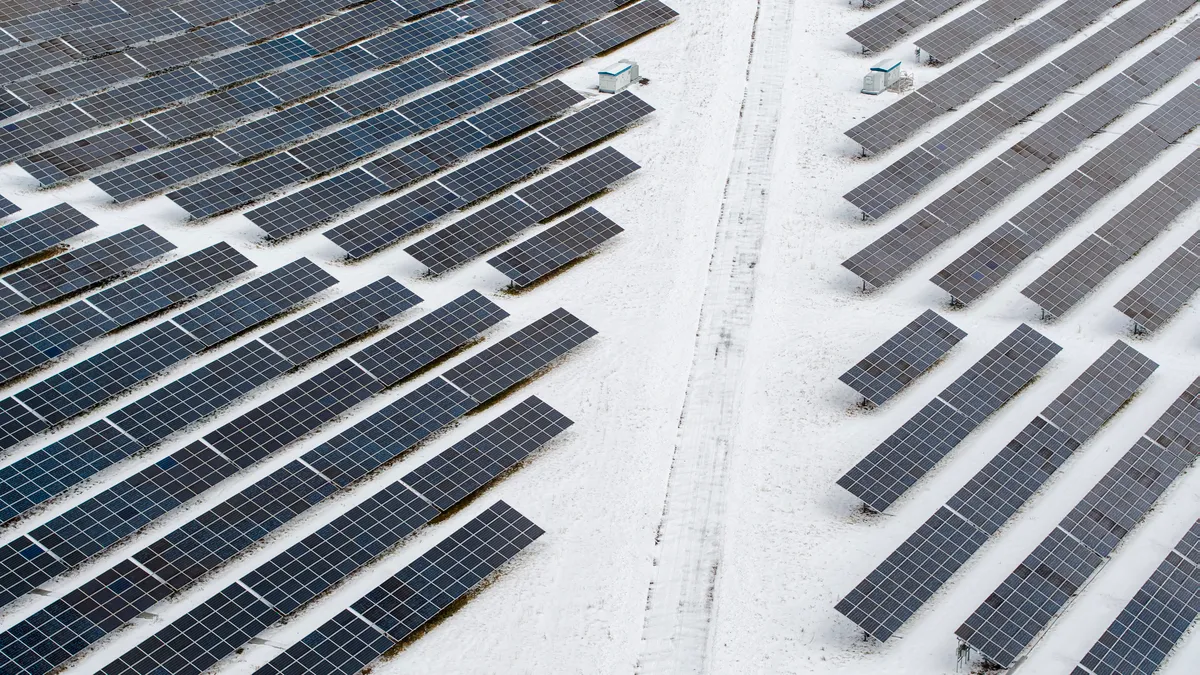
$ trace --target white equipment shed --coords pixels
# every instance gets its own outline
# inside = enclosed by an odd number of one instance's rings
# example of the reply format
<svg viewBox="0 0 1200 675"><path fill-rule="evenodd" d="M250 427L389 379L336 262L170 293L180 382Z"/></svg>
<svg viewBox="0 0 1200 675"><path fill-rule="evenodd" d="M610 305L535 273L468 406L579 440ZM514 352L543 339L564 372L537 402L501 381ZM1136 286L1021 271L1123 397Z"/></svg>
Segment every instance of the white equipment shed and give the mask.
<svg viewBox="0 0 1200 675"><path fill-rule="evenodd" d="M605 68L599 72L599 90L603 93L618 93L629 87L633 83L639 79L638 66L636 62L628 60L622 60Z"/></svg>
<svg viewBox="0 0 1200 675"><path fill-rule="evenodd" d="M901 78L900 60L885 59L880 61L871 67L870 71L864 78L861 93L873 95L877 95L887 90Z"/></svg>

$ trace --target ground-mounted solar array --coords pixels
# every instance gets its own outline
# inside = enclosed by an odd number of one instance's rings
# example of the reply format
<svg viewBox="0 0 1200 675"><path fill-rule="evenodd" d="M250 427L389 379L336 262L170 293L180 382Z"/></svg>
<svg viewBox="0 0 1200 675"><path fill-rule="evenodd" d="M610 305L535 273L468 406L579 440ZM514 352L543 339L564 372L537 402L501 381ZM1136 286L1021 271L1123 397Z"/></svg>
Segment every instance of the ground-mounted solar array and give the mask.
<svg viewBox="0 0 1200 675"><path fill-rule="evenodd" d="M841 380L863 395L865 399L877 405L885 402L927 370L956 344L966 337L966 333L932 310L927 310L841 376Z"/></svg>
<svg viewBox="0 0 1200 675"><path fill-rule="evenodd" d="M0 383L0 516L8 537L0 546L0 602L15 612L0 633L0 672L33 675L71 667L120 631L145 629L159 604L193 596L200 603L106 657L96 673L200 673L260 642L257 636L324 602L333 591L433 529L443 541L295 645L270 643L262 671L355 672L422 628L544 533L506 502L474 497L530 461L574 422L538 395L514 394L598 333L567 308L530 314L510 289L535 283L587 255L623 229L590 205L639 171L635 155L603 143L655 112L637 93L598 94L554 78L670 23L678 14L659 0L127 0L16 0L0 9L0 163L14 162L52 196L100 187L115 204L62 203L35 213L0 197ZM298 240L334 242L353 258L362 257L428 226L430 233L405 249L432 273L412 279L350 271L336 259L278 253ZM135 219L112 225L152 200L187 214L195 223ZM380 477L459 426L469 433L388 479ZM492 289L448 292L466 265L484 271ZM247 236L214 223L234 210L258 227ZM282 536L288 545L249 568L241 561ZM63 588L54 600L31 610L25 605L52 584ZM214 589L204 583L241 564L241 571ZM506 328L513 304L526 318ZM435 221L461 211L445 228Z"/></svg>
<svg viewBox="0 0 1200 675"><path fill-rule="evenodd" d="M1194 3L1150 0L1126 6L1105 0L1057 3L990 0L937 20L938 13L899 2L850 34L862 45L896 55L892 44L908 40L928 67L951 62L913 91L886 92L883 104L846 132L866 161L892 150L862 183L844 195L862 221L886 218L885 232L842 263L864 295L894 297L909 271L935 258L931 279L965 321L1011 317L1013 290L1037 304L1016 311L1036 327L1031 308L1051 335L1061 335L1112 336L1113 310L1079 310L1111 292L1131 334L1161 333L1200 288L1197 239L1184 219L1199 195L1194 130L1200 123L1200 89L1192 69L1200 55L1200 26ZM963 485L958 471L971 460L953 458L949 481L962 488L930 509L923 493L901 507L924 509L925 522L838 601L835 609L880 642L902 634L909 620L942 597L968 594L956 577L981 574L970 561L1013 543L1011 521L1061 500L1062 482L1075 480L1078 463L1107 462L1094 486L1030 542L1016 542L1028 555L986 596L972 595L973 612L954 618L961 657L984 669L1043 668L1085 622L1069 605L1091 585L1109 558L1132 554L1124 540L1169 499L1171 487L1196 459L1196 382L1162 413L1164 397L1156 391L1148 418L1163 413L1118 459L1077 459L1093 437L1142 422L1123 412L1158 368L1159 345L1119 340L997 452L972 442L972 450L990 456ZM1200 611L1195 560L1186 557L1186 536L1081 660L1072 675L1157 672ZM979 425L943 392L837 481L874 511L889 508ZM873 355L841 379L860 391L906 359ZM982 220L992 230L959 245L951 242ZM1167 233L1175 237L1172 251L1155 242ZM1008 352L1035 369L1042 369L1029 355ZM1053 646L1034 648L1046 635L1054 635ZM1015 289L1009 281L1035 268Z"/></svg>

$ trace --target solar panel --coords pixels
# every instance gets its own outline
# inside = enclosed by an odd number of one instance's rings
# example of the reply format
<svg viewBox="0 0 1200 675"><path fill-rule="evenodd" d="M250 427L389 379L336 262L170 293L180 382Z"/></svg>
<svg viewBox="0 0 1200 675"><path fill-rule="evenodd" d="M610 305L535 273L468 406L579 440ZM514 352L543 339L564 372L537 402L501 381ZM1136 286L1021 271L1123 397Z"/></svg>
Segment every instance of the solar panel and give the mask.
<svg viewBox="0 0 1200 675"><path fill-rule="evenodd" d="M447 511L463 499L524 459L531 453L574 423L553 408L536 397L529 397L491 422L418 467L400 481L422 495L441 511Z"/></svg>
<svg viewBox="0 0 1200 675"><path fill-rule="evenodd" d="M69 658L83 646L95 640L95 634L111 631L170 594L168 587L129 561L123 561L114 568L87 582L6 631L6 644L0 648L0 667L15 673L46 673Z"/></svg>
<svg viewBox="0 0 1200 675"><path fill-rule="evenodd" d="M1102 561L1101 557L1057 527L956 631L956 635L990 659L1004 667L1009 667L1020 651L1032 641L1040 629L1092 574Z"/></svg>
<svg viewBox="0 0 1200 675"><path fill-rule="evenodd" d="M393 483L243 577L240 581L283 614L290 614L346 577L350 571L367 563L437 516L439 511L401 484Z"/></svg>
<svg viewBox="0 0 1200 675"><path fill-rule="evenodd" d="M526 228L606 188L610 184L640 167L612 148L606 148L562 170L547 176L503 199L406 248L407 252L428 267L432 273L439 273L473 258L481 253L502 243Z"/></svg>
<svg viewBox="0 0 1200 675"><path fill-rule="evenodd" d="M300 462L293 460L156 541L134 555L133 559L164 581L174 590L181 589L253 543L330 495L335 490L334 486Z"/></svg>
<svg viewBox="0 0 1200 675"><path fill-rule="evenodd" d="M133 228L13 273L3 278L3 282L23 296L24 307L4 308L3 316L11 316L19 311L50 302L101 283L175 249L174 245L143 224Z"/></svg>
<svg viewBox="0 0 1200 675"><path fill-rule="evenodd" d="M836 605L835 609L857 624L870 635L882 641L889 639L987 540L987 535L945 507L941 508Z"/></svg>
<svg viewBox="0 0 1200 675"><path fill-rule="evenodd" d="M901 39L938 15L938 13L913 0L907 0L888 9L849 31L847 35L862 45L866 50L881 51L888 46Z"/></svg>
<svg viewBox="0 0 1200 675"><path fill-rule="evenodd" d="M82 478L95 473L117 461L131 455L142 447L105 420L99 420L68 436L52 443L0 469L0 521L5 521L17 515L80 482Z"/></svg>
<svg viewBox="0 0 1200 675"><path fill-rule="evenodd" d="M339 487L343 487L373 471L473 408L475 403L470 397L442 379L438 378L420 387L326 442L301 456L302 460Z"/></svg>
<svg viewBox="0 0 1200 675"><path fill-rule="evenodd" d="M597 334L595 330L561 307L514 333L446 372L443 377L456 387L470 396L478 403L486 402L520 381L528 377L560 356Z"/></svg>
<svg viewBox="0 0 1200 675"><path fill-rule="evenodd" d="M644 0L641 2L583 28L578 33L596 45L598 50L597 54L610 50L663 25L677 17L678 13L657 0Z"/></svg>
<svg viewBox="0 0 1200 675"><path fill-rule="evenodd" d="M1075 671L1089 675L1152 675L1167 658L1171 650L1195 620L1200 604L1200 571L1195 560L1188 558L1189 540L1200 536L1199 520L1159 566L1080 662L1081 667Z"/></svg>
<svg viewBox="0 0 1200 675"><path fill-rule="evenodd" d="M20 208L7 199L0 195L0 218L6 217L20 211Z"/></svg>
<svg viewBox="0 0 1200 675"><path fill-rule="evenodd" d="M1117 545L1141 520L1170 485L1196 458L1191 453L1175 448L1164 448L1142 436L1134 445L1062 521L1058 526L1102 556L1109 556Z"/></svg>
<svg viewBox="0 0 1200 675"><path fill-rule="evenodd" d="M108 317L118 326L126 325L190 298L205 290L235 277L255 267L253 263L227 243L221 242L167 263L133 278L88 296L87 302Z"/></svg>
<svg viewBox="0 0 1200 675"><path fill-rule="evenodd" d="M967 334L932 310L927 310L846 372L839 379L853 388L874 404L881 405L930 368Z"/></svg>
<svg viewBox="0 0 1200 675"><path fill-rule="evenodd" d="M907 137L914 131L947 110L964 102L997 78L1013 71L1027 63L1049 48L1098 18L1116 3L1109 0L1055 9L1030 23L938 78L846 132L848 136L873 153L881 152ZM1129 48L1163 25L1163 21L1147 20L1161 9L1177 12L1185 8L1186 3L1169 1L1163 6L1136 8L1117 20L1114 25L1125 30L1118 33L1110 27L1095 34L1069 50L1054 61L1065 65L1078 82L1112 59L1080 64L1079 52L1097 49L1101 44L1117 53ZM1046 66L1065 72L1064 68Z"/></svg>
<svg viewBox="0 0 1200 675"><path fill-rule="evenodd" d="M87 410L138 383L147 379L198 351L204 346L174 323L166 322L152 327L145 331L65 369L14 394L15 398L52 424L61 422ZM10 436L3 438L4 446L11 446L24 438Z"/></svg>
<svg viewBox="0 0 1200 675"><path fill-rule="evenodd" d="M351 258L359 258L374 252L433 220L531 173L539 167L598 141L652 111L651 107L627 91L602 101L499 150L378 208L326 231L324 235L345 250Z"/></svg>
<svg viewBox="0 0 1200 675"><path fill-rule="evenodd" d="M837 483L879 512L885 509L943 458L977 426L1023 388L1062 348L1026 325L1022 324L937 396L918 413L839 479Z"/></svg>
<svg viewBox="0 0 1200 675"><path fill-rule="evenodd" d="M1045 409L1042 416L1063 430L1072 438L1080 442L1096 433L1105 421L1114 414L1131 397L1133 393L1157 368L1158 364L1138 352L1123 341L1117 341L1066 390Z"/></svg>
<svg viewBox="0 0 1200 675"><path fill-rule="evenodd" d="M197 675L223 657L247 642L281 616L277 612L240 584L234 583L163 628L115 661L97 672L107 675L119 673L152 673L157 669L177 675L191 674Z"/></svg>
<svg viewBox="0 0 1200 675"><path fill-rule="evenodd" d="M71 237L96 227L96 223L69 205L64 203L15 221L0 228L0 267L6 267L63 242ZM6 209L6 216L15 211Z"/></svg>
<svg viewBox="0 0 1200 675"><path fill-rule="evenodd" d="M147 447L203 418L273 378L289 370L292 364L259 341L253 341L140 398L130 402L107 417L108 421L137 441L140 447Z"/></svg>
<svg viewBox="0 0 1200 675"><path fill-rule="evenodd" d="M256 672L266 675L273 673L355 673L428 621L543 534L542 530L501 500L355 603Z"/></svg>
<svg viewBox="0 0 1200 675"><path fill-rule="evenodd" d="M22 42L34 42L56 37L78 30L126 17L128 13L118 5L106 0L96 2L84 3L57 8L52 11L43 12L17 20L5 23L4 28L8 33Z"/></svg>
<svg viewBox="0 0 1200 675"><path fill-rule="evenodd" d="M570 262L587 254L600 244L624 230L593 208L589 207L488 260L489 264L510 278L513 284L521 287L529 285Z"/></svg>
<svg viewBox="0 0 1200 675"><path fill-rule="evenodd" d="M473 116L464 123L453 125L357 169L306 187L277 201L250 211L247 216L274 238L288 235L332 217L357 204L400 187L452 163L472 152L550 117L582 99L579 94L559 81L554 81ZM337 133L301 145L289 152L309 165L330 169L398 140L400 136L351 143L337 138ZM328 159L335 152L345 156L340 159ZM461 131L481 129L465 136ZM417 129L410 125L404 136Z"/></svg>
<svg viewBox="0 0 1200 675"><path fill-rule="evenodd" d="M1115 308L1132 319L1140 326L1148 330L1155 330L1165 324L1200 287L1200 232L1188 239L1128 293L1116 303Z"/></svg>
<svg viewBox="0 0 1200 675"><path fill-rule="evenodd" d="M178 182L236 160L236 153L214 138L205 138L195 143L173 149L158 155L94 176L89 180L119 203L154 194Z"/></svg>
<svg viewBox="0 0 1200 675"><path fill-rule="evenodd" d="M478 336L479 332L502 319L507 314L477 293L471 292L401 328L391 335L336 364L205 436L206 441L241 465L249 466L316 428L386 387L396 383Z"/></svg>

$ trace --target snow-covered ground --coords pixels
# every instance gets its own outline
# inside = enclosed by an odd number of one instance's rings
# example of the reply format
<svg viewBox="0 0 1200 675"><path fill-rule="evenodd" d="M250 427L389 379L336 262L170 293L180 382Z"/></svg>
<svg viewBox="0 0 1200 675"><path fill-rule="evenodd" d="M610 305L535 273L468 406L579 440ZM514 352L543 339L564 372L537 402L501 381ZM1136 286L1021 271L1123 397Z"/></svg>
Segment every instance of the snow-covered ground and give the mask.
<svg viewBox="0 0 1200 675"><path fill-rule="evenodd" d="M376 673L957 673L954 630L1198 374L1200 308L1190 305L1156 334L1135 338L1113 304L1195 230L1200 210L1194 208L1065 317L1048 323L1019 291L1200 143L1194 132L968 309L954 310L927 278L1117 136L1104 132L889 287L865 294L840 262L1181 27L1182 22L1150 40L879 222L864 222L840 196L958 117L984 97L947 115L883 156L862 159L843 131L896 99L859 95L861 77L872 62L844 33L875 13L836 0L669 0L681 16L674 23L563 76L574 88L594 91L596 69L620 58L635 58L650 83L633 89L658 111L610 143L643 167L593 204L627 230L579 265L515 296L482 259L434 280L397 246L355 265L315 231L273 246L240 214L191 225L164 196L117 208L87 182L43 193L13 164L0 169L0 193L31 211L68 200L103 225L77 239L84 243L144 221L187 252L226 239L267 270L306 254L340 278L339 294L390 273L426 299L411 318L475 287L514 314L488 335L493 340L562 305L599 330L600 335L498 405L469 416L391 468L279 530L220 574L98 644L65 672L89 674L217 590L533 393L574 419L576 425L445 521L426 528L319 602L214 670L248 674L499 498L547 530L478 594L372 669ZM1139 394L886 645L870 642L832 607L1117 338L1127 340L1162 365ZM984 424L884 515L866 516L834 480L1023 320L1065 347L1029 388ZM1020 673L1068 673L1200 512L1200 473L1186 473L1030 653ZM932 306L970 334L939 365L886 405L866 412L837 376L922 311ZM224 484L83 568L3 610L0 628L6 628L119 559L430 378L427 374ZM106 470L80 490L0 533L5 542L342 357L345 350L255 392L235 409L148 455ZM1193 630L1161 673L1196 673L1200 644ZM947 70L913 65L911 42L890 49L922 83ZM63 436L150 389L143 387L70 424L55 435ZM245 342L242 338L151 383L154 387ZM1083 37L1078 36L987 91L1007 86ZM1162 101L1200 75L1195 66L1151 99ZM1153 108L1140 106L1112 126L1123 131ZM44 436L4 454L5 463L44 444ZM969 2L926 27L926 33L979 3ZM89 355L130 334L126 331L83 348ZM1127 10L1123 5L1084 35Z"/></svg>

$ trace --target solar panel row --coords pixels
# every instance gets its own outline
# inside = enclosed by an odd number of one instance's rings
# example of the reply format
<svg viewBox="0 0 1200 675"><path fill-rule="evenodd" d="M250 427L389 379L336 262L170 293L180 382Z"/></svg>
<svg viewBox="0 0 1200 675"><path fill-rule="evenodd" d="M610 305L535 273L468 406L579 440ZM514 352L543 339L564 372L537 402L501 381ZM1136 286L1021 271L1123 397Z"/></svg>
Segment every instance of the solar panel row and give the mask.
<svg viewBox="0 0 1200 675"><path fill-rule="evenodd" d="M462 19L467 15L478 16L482 26L498 20L485 5L456 6L452 12L432 15L360 45L374 50L369 54L358 48L344 50L252 82L154 115L150 118L21 159L19 164L47 186L137 153L214 131L251 113L314 94L357 73L371 70L373 61L395 62L439 41L479 27ZM138 85L106 92L80 103L94 116L100 114L94 109L100 100L111 95L122 99L113 103L125 117L149 111L171 97L173 89L201 86L200 77L166 74L161 85L147 84L144 92ZM58 119L64 110L77 111L71 106L43 113L54 122L16 123L23 130L15 135L0 134L0 159L23 156L50 142L91 127L86 120L72 120L74 126L65 125ZM594 41L612 47L641 33L640 22L650 17L662 24L675 14L657 2L638 4L584 29ZM404 77L418 82L428 78L429 69L422 60L404 68ZM210 146L196 149L202 157L215 152ZM104 111L111 122L123 118ZM513 12L529 3L516 3ZM181 82L164 81L172 76Z"/></svg>
<svg viewBox="0 0 1200 675"><path fill-rule="evenodd" d="M144 224L135 227L25 268L0 279L0 318L6 318L94 286L116 277L175 249L176 247Z"/></svg>
<svg viewBox="0 0 1200 675"><path fill-rule="evenodd" d="M1052 531L1042 543L956 631L957 636L995 662L1007 667L1032 643L1120 542L1146 515L1170 484L1195 461L1200 428L1196 398L1200 391L1200 381L1195 382Z"/></svg>
<svg viewBox="0 0 1200 675"><path fill-rule="evenodd" d="M41 170L34 173L44 185L78 174L80 167L96 168L127 155L187 139L256 112L307 96L354 76L398 60L410 54L393 54L390 59L362 48L381 40L395 40L398 33L413 33L424 38L412 48L412 52L479 27L458 9L429 16L357 47L291 66L321 51L301 39L324 24L319 24L300 33L245 48L201 63L91 95L68 108L82 114L79 124L67 127L58 122L61 108L39 113L11 125L0 138L0 159L8 160L25 156L41 147L93 127L145 115L202 94L213 94L130 124L34 156L24 163ZM255 38L234 24L224 23L125 52L150 72L176 68L205 56L252 42ZM92 92L94 77L78 77L80 93ZM275 70L280 71L225 91L220 90L241 80L256 78ZM399 10L405 18L421 12L419 8L407 7ZM61 84L53 84L52 91L29 95L54 96ZM54 82L70 75L69 71L57 71ZM430 23L441 27L441 31L429 31ZM129 137L150 141L131 144Z"/></svg>
<svg viewBox="0 0 1200 675"><path fill-rule="evenodd" d="M256 672L266 675L277 673L302 674L354 673L376 659L469 591L490 574L543 534L543 530L507 505L501 500L355 603Z"/></svg>
<svg viewBox="0 0 1200 675"><path fill-rule="evenodd" d="M68 204L63 203L13 222L0 229L0 268L8 267L29 257L47 250L76 235L96 227L96 223ZM15 208L4 215L16 212Z"/></svg>
<svg viewBox="0 0 1200 675"><path fill-rule="evenodd" d="M252 213L252 220L265 222L264 229L276 236L291 234L354 203L395 189L397 161L414 176L427 175L489 145L501 141L523 129L548 119L584 98L557 80L436 132L360 168L339 176L336 188L318 183ZM312 170L298 180L343 167L424 130L424 124L419 128L398 112L390 111L295 147L286 153L238 168L167 195L174 201L187 209L193 217L204 217L245 204L297 180L292 176L263 170L261 166L283 156ZM510 126L485 133L475 123L494 126L498 116L510 122ZM253 189L242 188L230 195L231 187L242 186L265 173L265 180L255 180ZM377 175L380 164L393 170L380 179ZM253 217L260 213L271 213L271 218ZM324 206L318 210L310 209L313 204ZM454 115L470 111L456 109ZM338 194L327 204L332 193Z"/></svg>
<svg viewBox="0 0 1200 675"><path fill-rule="evenodd" d="M913 44L927 53L932 60L946 62L964 53L973 45L989 35L1006 27L1043 4L1045 0L988 0L937 29L916 39Z"/></svg>
<svg viewBox="0 0 1200 675"><path fill-rule="evenodd" d="M177 304L253 268L254 264L227 244L223 242L170 262L93 294L84 299L28 323L0 336L0 380L8 381L31 370L92 339Z"/></svg>
<svg viewBox="0 0 1200 675"><path fill-rule="evenodd" d="M1166 323L1200 287L1196 280L1197 272L1200 268L1200 234L1194 234L1172 253L1115 305L1116 309L1128 316L1144 329L1154 330Z"/></svg>
<svg viewBox="0 0 1200 675"><path fill-rule="evenodd" d="M88 558L223 479L282 449L288 444L477 337L480 332L500 321L508 314L482 296L472 291L241 415L152 466L111 487L0 549L0 560L12 563L15 572L0 578L0 600L8 602L72 566ZM54 552L43 557L23 555L32 548Z"/></svg>
<svg viewBox="0 0 1200 675"><path fill-rule="evenodd" d="M303 188L278 200L247 212L247 217L274 238L284 237L328 219L369 199L393 191L446 167L476 151L553 117L585 98L560 81L555 80L472 116L358 168ZM316 155L333 161L320 160L322 165L349 162L374 148L348 143L336 133L295 149L292 154L308 157Z"/></svg>
<svg viewBox="0 0 1200 675"><path fill-rule="evenodd" d="M589 337L591 329L561 309L487 349L335 437L162 538L133 556L132 561L155 575L157 586L123 588L106 601L104 619L81 624L74 620L87 609L102 576L89 582L0 635L0 657L9 668L25 666L16 672L45 673L70 656L64 652L81 649L160 600L166 593L181 590L237 553L350 482L395 458L440 428L490 398L492 384L505 388L529 375L522 367L533 366L533 372ZM205 481L189 482L185 490L189 497L204 489ZM473 383L483 392L482 397L465 393ZM464 369L477 376L466 380L459 373ZM157 504L152 517L163 512ZM118 572L125 561L109 572Z"/></svg>
<svg viewBox="0 0 1200 675"><path fill-rule="evenodd" d="M1060 351L1061 347L1025 324L1020 325L914 416L839 479L836 483L861 499L874 510L882 512L939 462L973 430L1032 380L1041 369Z"/></svg>
<svg viewBox="0 0 1200 675"><path fill-rule="evenodd" d="M613 182L636 171L639 166L611 147L607 147L555 173L546 176L524 188L409 246L405 250L436 275L467 261L501 244L525 229L605 189Z"/></svg>
<svg viewBox="0 0 1200 675"><path fill-rule="evenodd" d="M0 218L4 218L20 211L20 207L19 207L7 199L0 195Z"/></svg>
<svg viewBox="0 0 1200 675"><path fill-rule="evenodd" d="M1190 129L1189 125L1200 124L1200 82L1189 87L1103 149L993 232L936 274L931 280L963 305L974 301L997 284L1023 261L1067 229L1077 218L1155 159L1157 155ZM1162 119L1185 120L1169 130L1153 131Z"/></svg>
<svg viewBox="0 0 1200 675"><path fill-rule="evenodd" d="M589 207L562 221L486 261L510 279L512 284L521 287L527 286L574 260L584 256L602 243L623 231L621 227L593 208Z"/></svg>
<svg viewBox="0 0 1200 675"><path fill-rule="evenodd" d="M158 157L98 176L94 181L120 201L164 189L228 164L304 138L337 121L347 121L393 105L400 98L463 73L476 66L518 52L537 40L516 26L503 26L431 55L413 60L333 92L318 100L336 113L338 119L316 124L302 119L303 106L283 110L207 140L219 145L225 152L200 156L191 145L178 148ZM390 115L395 119L397 139L453 118L492 99L473 102L443 100L446 95L470 85L471 80L418 101L412 101ZM405 44L401 58L418 50L477 27L459 19L452 9L438 17L437 33L422 32L410 37L420 41L414 45ZM362 47L380 52L374 41L391 38L396 32L362 43ZM257 83L272 91L281 88L268 78ZM245 137L256 137L256 147L247 148ZM163 167L170 167L165 178L156 177ZM305 167L311 175L324 169ZM430 110L436 112L436 117L429 117ZM514 93L521 85L508 90ZM446 107L455 102L457 107Z"/></svg>
<svg viewBox="0 0 1200 675"><path fill-rule="evenodd" d="M903 0L902 2L877 15L848 32L848 36L863 45L866 50L881 51L929 21L962 3L963 0Z"/></svg>
<svg viewBox="0 0 1200 675"><path fill-rule="evenodd" d="M1166 659L1171 650L1200 612L1200 557L1195 556L1195 542L1200 539L1200 521L1196 522L1170 553L1084 657L1071 675L1152 675Z"/></svg>
<svg viewBox="0 0 1200 675"><path fill-rule="evenodd" d="M956 494L837 604L836 609L877 639L886 641L1003 525L1088 438L1128 400L1158 365L1119 340L1071 384L1064 392L968 481Z"/></svg>
<svg viewBox="0 0 1200 675"><path fill-rule="evenodd" d="M198 675L218 660L244 645L265 627L300 608L437 516L455 505L570 426L571 421L535 397L530 397L429 461L259 567L163 629L99 672L108 675L118 673L152 673L164 671L177 675Z"/></svg>
<svg viewBox="0 0 1200 675"><path fill-rule="evenodd" d="M392 243L423 226L531 174L540 168L603 139L654 110L630 92L625 91L582 110L452 172L397 199L326 231L324 235L344 250L352 258L360 258Z"/></svg>
<svg viewBox="0 0 1200 675"><path fill-rule="evenodd" d="M1130 259L1200 198L1200 150L1194 152L1174 167L1161 179L1145 190L1127 206L1020 292L1053 315L1062 316L1121 265Z"/></svg>
<svg viewBox="0 0 1200 675"><path fill-rule="evenodd" d="M1071 87L1081 82L1160 28L1162 23L1150 23L1146 20L1160 13L1152 2L1143 8L1136 8L1111 25L1064 53L1023 80L967 114L884 170L846 194L845 198L869 216L879 218L972 156L1005 131L1036 111ZM1082 138L1107 124L1138 100L1154 92L1159 87L1128 77L1119 75L1064 113L1077 122L1078 131L1070 135ZM1200 48L1200 35L1192 45L1182 42L1170 47L1182 47L1169 63L1163 64L1158 53L1145 57L1126 73L1136 73L1150 64L1160 69L1151 75L1159 86L1195 60ZM1025 178L1035 175L1049 165L1036 151L1033 157L1026 157Z"/></svg>
<svg viewBox="0 0 1200 675"><path fill-rule="evenodd" d="M218 296L50 376L14 394L0 405L0 429L14 430L0 437L0 447L10 447L39 431L64 421L173 366L180 361L292 308L335 284L337 280L308 259L302 258ZM15 426L26 414L18 413L23 407L45 421L41 429L29 425Z"/></svg>
<svg viewBox="0 0 1200 675"><path fill-rule="evenodd" d="M956 344L966 337L966 333L932 310L927 310L842 375L839 379L856 390L866 399L877 405L881 405L930 368Z"/></svg>
<svg viewBox="0 0 1200 675"><path fill-rule="evenodd" d="M1019 68L1097 19L1117 3L1110 0L1078 0L1060 5L921 88L851 129L845 134L871 152L880 152L907 138L915 131L948 110L965 102L998 78ZM1190 6L1189 0L1153 0L1135 8L1073 49L1084 68L1080 75L1043 68L1037 78L1027 80L1046 86L1053 83L1048 77L1051 73L1068 79L1077 78L1109 63L1104 58L1113 45L1131 46ZM1073 60L1069 70L1074 71L1078 67Z"/></svg>
<svg viewBox="0 0 1200 675"><path fill-rule="evenodd" d="M521 85L515 85L506 92L496 90L474 100L460 101L456 93L445 90L435 92L427 98L405 104L396 109L394 132L372 144L359 142L353 150L328 145L333 140L345 144L344 135L362 135L354 126L285 153L289 160L308 168L307 175L296 176L262 168L270 159L243 166L168 194L171 199L185 208L194 217L205 217L239 206L289 184L344 165L400 139L457 117L472 107L519 89ZM540 13L450 47L427 57L432 79L440 81L534 44L539 39L520 28L524 21L535 20L551 23ZM359 95L360 85L352 85L338 94L339 104L353 112L391 104L393 100L381 100L381 93L374 85ZM576 25L599 15L613 4L607 0L591 3L584 13L577 6L570 16ZM461 145L478 148L496 140L478 137L462 139ZM510 66L506 64L477 77L486 78ZM553 43L534 51L557 51L560 45ZM560 68L578 62L575 55L570 55ZM400 94L408 93L414 85L407 82ZM249 154L227 142L241 157ZM558 26L548 30L551 35L560 32ZM544 11L552 16L555 5ZM246 184L255 186L250 190L243 189Z"/></svg>
<svg viewBox="0 0 1200 675"><path fill-rule="evenodd" d="M1191 44L1184 42L1178 35L1063 113L1058 115L927 206L841 264L877 287L892 281L917 261L957 234L1015 192L1029 180L1076 148L1081 141L1122 112L1121 99L1132 100L1141 95L1136 89L1155 90L1195 59L1200 47L1200 21L1192 25L1198 30Z"/></svg>

